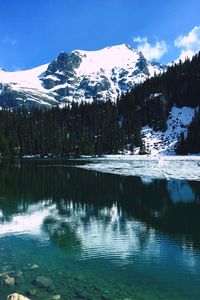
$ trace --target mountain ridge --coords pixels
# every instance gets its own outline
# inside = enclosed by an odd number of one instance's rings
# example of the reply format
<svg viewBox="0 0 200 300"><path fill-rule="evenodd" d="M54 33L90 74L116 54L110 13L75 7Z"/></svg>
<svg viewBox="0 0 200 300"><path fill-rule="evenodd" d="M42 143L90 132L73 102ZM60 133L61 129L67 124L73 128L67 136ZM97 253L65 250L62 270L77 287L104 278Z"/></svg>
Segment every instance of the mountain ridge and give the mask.
<svg viewBox="0 0 200 300"><path fill-rule="evenodd" d="M164 66L146 60L142 53L125 44L107 47L96 51L75 50L69 53L64 52L60 53L56 59L49 63L32 69L14 72L7 72L0 69L0 106L7 108L25 107L30 110L33 107L39 107L64 106L72 101L79 102L85 101L90 102L94 100L107 100L116 101L118 97L146 79L165 70Z"/></svg>

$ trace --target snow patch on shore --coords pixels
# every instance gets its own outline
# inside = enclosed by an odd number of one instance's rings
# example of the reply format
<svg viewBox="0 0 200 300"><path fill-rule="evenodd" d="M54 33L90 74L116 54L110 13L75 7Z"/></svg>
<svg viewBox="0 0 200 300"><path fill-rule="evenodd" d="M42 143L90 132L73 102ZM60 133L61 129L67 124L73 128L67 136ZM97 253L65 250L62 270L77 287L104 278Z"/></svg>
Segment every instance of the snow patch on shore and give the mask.
<svg viewBox="0 0 200 300"><path fill-rule="evenodd" d="M195 113L195 108L185 107L179 108L175 106L171 108L167 122L167 128L165 132L159 131L155 131L148 126L142 127L142 135L146 146L150 153L154 155L160 154L167 155L174 155L178 139L182 131L186 137L187 133L187 129L193 118Z"/></svg>

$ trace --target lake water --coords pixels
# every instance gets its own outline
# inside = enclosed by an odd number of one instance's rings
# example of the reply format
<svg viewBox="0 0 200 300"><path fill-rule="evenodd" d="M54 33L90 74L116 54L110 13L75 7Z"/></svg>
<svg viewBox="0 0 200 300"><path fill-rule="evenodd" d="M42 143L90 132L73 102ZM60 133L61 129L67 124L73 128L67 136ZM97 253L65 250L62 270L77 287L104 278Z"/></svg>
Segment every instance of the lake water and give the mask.
<svg viewBox="0 0 200 300"><path fill-rule="evenodd" d="M61 295L63 300L80 299L111 299L134 300L177 299L186 300L200 299L200 182L181 180L145 180L138 177L130 177L100 173L72 167L75 162L61 161L41 161L24 161L20 163L0 164L0 273L15 277L15 287L9 287L1 283L0 290L0 299L4 300L9 293L16 291L24 295L32 294L29 299L51 299L52 295ZM50 286L46 287L39 286L35 280L38 276L44 276L50 278L53 282Z"/></svg>

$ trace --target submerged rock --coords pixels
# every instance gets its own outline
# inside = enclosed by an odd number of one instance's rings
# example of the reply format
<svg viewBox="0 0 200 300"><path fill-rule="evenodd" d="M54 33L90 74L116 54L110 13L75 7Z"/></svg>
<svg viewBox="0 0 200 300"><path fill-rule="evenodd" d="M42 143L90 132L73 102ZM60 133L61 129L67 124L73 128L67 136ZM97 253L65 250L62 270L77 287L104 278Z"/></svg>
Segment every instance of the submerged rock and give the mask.
<svg viewBox="0 0 200 300"><path fill-rule="evenodd" d="M36 289L33 289L26 292L27 297L28 296L32 296L36 295L36 291L37 293Z"/></svg>
<svg viewBox="0 0 200 300"><path fill-rule="evenodd" d="M17 278L22 276L23 274L23 272L21 271L17 271L15 274L15 275Z"/></svg>
<svg viewBox="0 0 200 300"><path fill-rule="evenodd" d="M52 300L61 300L61 295L55 295L50 298Z"/></svg>
<svg viewBox="0 0 200 300"><path fill-rule="evenodd" d="M2 274L1 275L1 285L7 286L10 287L14 287L15 283L15 278L13 277L11 277L5 273L4 273Z"/></svg>
<svg viewBox="0 0 200 300"><path fill-rule="evenodd" d="M35 264L34 264L29 268L32 270L38 269L39 267L39 265Z"/></svg>
<svg viewBox="0 0 200 300"><path fill-rule="evenodd" d="M45 288L49 288L53 286L53 282L50 278L42 276L37 276L33 283L38 287Z"/></svg>
<svg viewBox="0 0 200 300"><path fill-rule="evenodd" d="M30 299L22 295L15 293L8 295L7 300L30 300Z"/></svg>
<svg viewBox="0 0 200 300"><path fill-rule="evenodd" d="M15 285L15 281L14 277L10 277L8 276L5 280L5 285L10 286L14 286Z"/></svg>

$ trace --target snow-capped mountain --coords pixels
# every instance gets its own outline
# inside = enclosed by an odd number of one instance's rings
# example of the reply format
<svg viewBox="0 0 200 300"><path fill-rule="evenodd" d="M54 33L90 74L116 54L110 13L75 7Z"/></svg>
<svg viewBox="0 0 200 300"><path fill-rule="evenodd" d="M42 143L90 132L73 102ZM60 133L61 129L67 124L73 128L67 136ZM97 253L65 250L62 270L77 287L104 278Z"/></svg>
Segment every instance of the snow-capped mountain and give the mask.
<svg viewBox="0 0 200 300"><path fill-rule="evenodd" d="M143 82L147 78L164 71L165 67L157 63L154 63L146 60L142 53L135 50L129 46L124 44L119 46L108 47L98 51L90 51L76 50L70 53L61 53L53 62L30 70L14 72L6 72L0 69L0 107L17 107L24 106L28 108L46 106L48 107L58 105L62 106L72 101L85 101L90 102L94 100L109 100L116 101L119 96L130 89L136 84Z"/></svg>

